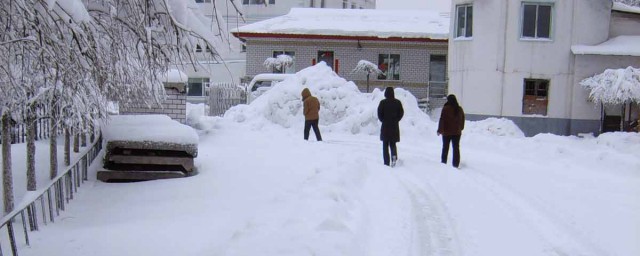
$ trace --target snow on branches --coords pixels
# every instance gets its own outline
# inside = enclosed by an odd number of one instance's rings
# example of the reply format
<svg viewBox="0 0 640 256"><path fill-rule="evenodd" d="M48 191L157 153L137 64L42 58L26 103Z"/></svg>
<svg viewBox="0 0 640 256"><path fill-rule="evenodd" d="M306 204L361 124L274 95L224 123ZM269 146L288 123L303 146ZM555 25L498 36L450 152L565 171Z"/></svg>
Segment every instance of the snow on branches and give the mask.
<svg viewBox="0 0 640 256"><path fill-rule="evenodd" d="M266 59L263 65L268 68L270 68L283 71L283 73L285 72L286 68L288 68L292 66L294 61L292 57L288 55L284 54L280 54L275 57L275 58L271 57Z"/></svg>
<svg viewBox="0 0 640 256"><path fill-rule="evenodd" d="M365 60L360 60L357 65L352 72L354 73L357 72L363 72L369 74L379 74L383 73L378 67L377 65L369 61Z"/></svg>
<svg viewBox="0 0 640 256"><path fill-rule="evenodd" d="M602 73L585 79L580 82L580 85L590 91L589 98L596 103L613 104L620 104L634 102L640 102L640 69L638 68L628 67L623 69L607 69Z"/></svg>

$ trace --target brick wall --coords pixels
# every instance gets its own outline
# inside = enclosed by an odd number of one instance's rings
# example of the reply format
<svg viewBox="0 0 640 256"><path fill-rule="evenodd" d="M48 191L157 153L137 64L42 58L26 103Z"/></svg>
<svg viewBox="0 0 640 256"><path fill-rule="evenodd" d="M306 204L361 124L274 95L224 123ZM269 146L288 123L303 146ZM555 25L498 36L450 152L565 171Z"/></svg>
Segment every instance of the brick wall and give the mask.
<svg viewBox="0 0 640 256"><path fill-rule="evenodd" d="M334 51L334 60L339 60L339 66L338 75L348 80L355 82L362 91L366 91L366 73L351 73L360 60L367 60L373 63L378 63L379 54L400 54L400 80L378 80L375 75L370 76L370 91L374 88L383 88L389 86L404 88L410 91L418 98L423 98L427 97L429 66L430 55L447 55L448 47L447 42L392 42L359 40L316 40L261 38L247 38L247 58L246 75L251 76L261 73L271 73L271 70L263 65L266 59L273 56L273 51L295 51L295 71L301 70L312 65L313 61L317 56L318 51Z"/></svg>
<svg viewBox="0 0 640 256"><path fill-rule="evenodd" d="M166 94L166 99L162 102L162 106L155 104L148 106L142 103L126 107L120 109L120 113L124 115L129 114L164 114L181 123L186 124L186 93L180 93L177 89L171 88L165 88Z"/></svg>

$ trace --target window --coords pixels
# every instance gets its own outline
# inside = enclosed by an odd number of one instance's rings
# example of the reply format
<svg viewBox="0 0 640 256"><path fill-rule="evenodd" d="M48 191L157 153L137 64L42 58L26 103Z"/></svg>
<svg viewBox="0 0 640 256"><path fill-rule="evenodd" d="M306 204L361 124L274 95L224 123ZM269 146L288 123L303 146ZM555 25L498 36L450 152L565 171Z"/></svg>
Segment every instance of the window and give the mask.
<svg viewBox="0 0 640 256"><path fill-rule="evenodd" d="M200 45L196 45L195 51L198 52L203 52L203 50L201 46ZM212 52L210 47L207 45L205 49L206 52L210 53Z"/></svg>
<svg viewBox="0 0 640 256"><path fill-rule="evenodd" d="M399 75L400 67L400 54L379 54L378 68L383 72L378 75L378 79L383 80L400 80L400 73Z"/></svg>
<svg viewBox="0 0 640 256"><path fill-rule="evenodd" d="M429 97L446 97L447 93L446 88L446 68L447 64L445 55L431 55L429 65Z"/></svg>
<svg viewBox="0 0 640 256"><path fill-rule="evenodd" d="M524 86L523 107L522 114L528 114L547 115L548 97L549 84L549 80L537 79L524 79Z"/></svg>
<svg viewBox="0 0 640 256"><path fill-rule="evenodd" d="M209 78L189 78L188 81L187 92L187 96L205 96L205 91L209 86Z"/></svg>
<svg viewBox="0 0 640 256"><path fill-rule="evenodd" d="M243 5L264 5L266 0L243 0ZM268 0L268 4L275 4L275 0ZM210 1L212 0L208 0Z"/></svg>
<svg viewBox="0 0 640 256"><path fill-rule="evenodd" d="M288 67L283 67L285 66L279 67L274 67L272 72L275 73L294 73L296 72L295 65L295 52L293 51L273 51L273 57L276 58L280 55L287 55L293 58L293 63Z"/></svg>
<svg viewBox="0 0 640 256"><path fill-rule="evenodd" d="M541 38L549 39L551 34L552 12L552 4L543 4L527 3L523 3L522 8L522 19L521 38L532 38L536 39Z"/></svg>
<svg viewBox="0 0 640 256"><path fill-rule="evenodd" d="M332 51L318 51L318 63L322 61L324 61L327 65L333 69L334 69L334 52Z"/></svg>
<svg viewBox="0 0 640 256"><path fill-rule="evenodd" d="M210 3L213 1L211 0L195 0L196 3Z"/></svg>
<svg viewBox="0 0 640 256"><path fill-rule="evenodd" d="M456 6L456 37L464 37L469 38L473 35L472 31L473 19L473 7L470 3L466 5L460 5Z"/></svg>
<svg viewBox="0 0 640 256"><path fill-rule="evenodd" d="M342 8L344 9L348 9L348 5L349 6L348 0L343 0Z"/></svg>

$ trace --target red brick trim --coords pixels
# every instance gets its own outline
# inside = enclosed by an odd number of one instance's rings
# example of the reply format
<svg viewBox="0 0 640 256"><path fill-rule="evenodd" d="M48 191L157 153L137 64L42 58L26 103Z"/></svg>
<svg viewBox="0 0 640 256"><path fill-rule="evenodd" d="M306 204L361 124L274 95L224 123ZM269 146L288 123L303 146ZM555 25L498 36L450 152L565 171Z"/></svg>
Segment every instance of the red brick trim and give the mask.
<svg viewBox="0 0 640 256"><path fill-rule="evenodd" d="M449 40L447 39L415 38L411 38L391 37L385 38L370 36L348 36L326 35L313 35L291 34L263 33L256 33L236 32L231 33L236 37L241 38L267 38L290 39L317 39L340 40L357 40L380 41L389 41L416 42L446 42Z"/></svg>

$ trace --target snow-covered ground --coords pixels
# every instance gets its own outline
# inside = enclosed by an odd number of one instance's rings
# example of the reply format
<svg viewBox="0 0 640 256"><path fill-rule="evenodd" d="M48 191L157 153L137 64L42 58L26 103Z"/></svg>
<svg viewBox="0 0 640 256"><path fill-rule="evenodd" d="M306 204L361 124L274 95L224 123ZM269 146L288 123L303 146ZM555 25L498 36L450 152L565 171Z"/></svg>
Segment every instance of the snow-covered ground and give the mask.
<svg viewBox="0 0 640 256"><path fill-rule="evenodd" d="M406 91L397 88L396 95L403 103L406 113L401 123L401 141L398 145L400 163L395 169L383 165L375 108L383 96L378 89L370 94L360 94L354 84L336 76L326 66L318 65L301 71L294 77L284 81L249 105L234 107L223 117L205 117L202 105L189 105L189 122L199 129L198 175L189 178L132 183L103 183L95 180L95 162L89 186L84 186L56 223L30 235L31 246L22 248L21 255L367 255L375 256L418 255L640 255L640 133L610 133L599 136L566 137L544 134L527 138L510 121L498 119L467 123L461 142L461 170L440 163L441 138L436 135L437 122L419 110L414 98ZM306 86L321 100L320 127L324 142L303 141L300 91Z"/></svg>

